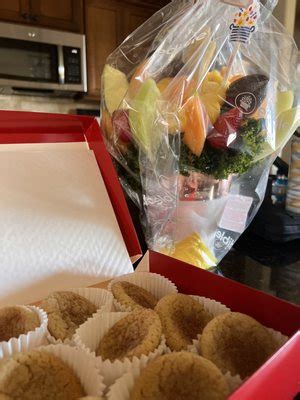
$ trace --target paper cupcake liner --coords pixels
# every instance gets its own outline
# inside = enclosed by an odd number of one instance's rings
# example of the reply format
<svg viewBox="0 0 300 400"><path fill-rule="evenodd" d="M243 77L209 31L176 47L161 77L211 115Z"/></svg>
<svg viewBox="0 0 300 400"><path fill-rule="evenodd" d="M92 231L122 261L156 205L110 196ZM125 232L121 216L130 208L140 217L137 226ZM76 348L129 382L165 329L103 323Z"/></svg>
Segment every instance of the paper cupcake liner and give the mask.
<svg viewBox="0 0 300 400"><path fill-rule="evenodd" d="M115 383L111 385L106 396L107 400L130 400L130 394L134 386L136 380L139 376L143 368L144 367L137 366L137 367L128 372L121 377L117 379ZM240 378L236 377L233 377L228 373L224 375L224 376L228 384L231 394L235 390L240 386L242 382Z"/></svg>
<svg viewBox="0 0 300 400"><path fill-rule="evenodd" d="M18 338L12 338L9 340L0 342L0 359L9 356L11 356L16 353L27 351L39 346L43 345L47 343L46 334L47 336L47 330L48 318L46 312L40 308L33 306L23 306L30 309L39 315L40 325L36 329L25 334L20 335Z"/></svg>
<svg viewBox="0 0 300 400"><path fill-rule="evenodd" d="M107 312L112 311L114 307L113 303L114 299L112 294L108 290L97 288L73 288L68 290L81 296L85 298L95 305L97 309L96 313ZM65 339L64 341L60 339L56 339L55 337L51 335L49 331L47 331L47 339L50 344L62 344L74 345L73 339Z"/></svg>
<svg viewBox="0 0 300 400"><path fill-rule="evenodd" d="M113 284L119 281L125 281L134 284L143 288L151 293L155 298L160 299L166 295L169 294L178 292L176 285L168 279L161 275L155 273L145 272L135 272L125 275L121 276L111 281L108 286L108 289L111 293L111 288ZM124 306L115 299L114 300L114 304L117 311L127 312L131 312L133 308Z"/></svg>
<svg viewBox="0 0 300 400"><path fill-rule="evenodd" d="M227 382L230 389L230 393L232 393L236 390L242 385L243 381L239 375L232 376L230 372L228 372L224 374L224 376Z"/></svg>
<svg viewBox="0 0 300 400"><path fill-rule="evenodd" d="M68 365L75 373L79 379L84 390L87 396L102 396L105 390L105 386L103 381L103 377L98 370L96 362L96 358L82 349L73 347L67 345L61 344L56 345L51 345L39 347L38 350L45 351L54 355L58 357Z"/></svg>
<svg viewBox="0 0 300 400"><path fill-rule="evenodd" d="M281 348L289 339L289 337L285 335L282 334L282 333L271 328L267 328L267 329L272 336L273 338L278 344Z"/></svg>
<svg viewBox="0 0 300 400"><path fill-rule="evenodd" d="M118 312L113 313L108 313L96 314L77 329L74 337L74 341L76 345L95 355L96 350L102 338L114 324L129 314L130 313ZM114 381L125 373L135 368L144 366L151 360L165 352L166 348L165 338L163 335L159 346L152 352L147 355L143 355L139 358L134 356L132 360L126 358L122 361L116 359L113 363L109 360L104 360L100 357L96 357L98 366L102 375L104 376L104 383L109 387Z"/></svg>
<svg viewBox="0 0 300 400"><path fill-rule="evenodd" d="M218 315L226 313L231 311L232 310L223 304L215 300L200 296L192 295L189 297L191 297L200 303L203 304L205 310L210 313L215 317Z"/></svg>
<svg viewBox="0 0 300 400"><path fill-rule="evenodd" d="M134 386L135 382L135 381L139 376L142 369L138 366L134 367L131 371L126 373L121 377L117 379L113 385L111 385L106 396L106 400L129 400L130 398L130 394Z"/></svg>

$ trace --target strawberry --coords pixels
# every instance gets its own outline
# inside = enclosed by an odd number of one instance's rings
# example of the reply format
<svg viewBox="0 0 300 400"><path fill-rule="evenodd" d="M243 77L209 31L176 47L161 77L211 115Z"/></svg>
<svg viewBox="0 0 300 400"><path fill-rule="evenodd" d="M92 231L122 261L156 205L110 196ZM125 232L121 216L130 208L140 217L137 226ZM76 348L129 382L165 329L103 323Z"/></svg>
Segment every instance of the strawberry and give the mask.
<svg viewBox="0 0 300 400"><path fill-rule="evenodd" d="M129 111L120 109L121 110L116 110L113 112L112 119L114 131L116 135L123 143L127 143L131 141L131 139L132 135L130 125L129 123L128 112Z"/></svg>
<svg viewBox="0 0 300 400"><path fill-rule="evenodd" d="M231 143L237 139L238 132L237 131L241 123L243 118L243 114L240 110L236 108L232 108L232 109L221 115L219 117L214 125L214 128L208 133L207 138L208 141L212 147L220 149L225 149L229 147Z"/></svg>

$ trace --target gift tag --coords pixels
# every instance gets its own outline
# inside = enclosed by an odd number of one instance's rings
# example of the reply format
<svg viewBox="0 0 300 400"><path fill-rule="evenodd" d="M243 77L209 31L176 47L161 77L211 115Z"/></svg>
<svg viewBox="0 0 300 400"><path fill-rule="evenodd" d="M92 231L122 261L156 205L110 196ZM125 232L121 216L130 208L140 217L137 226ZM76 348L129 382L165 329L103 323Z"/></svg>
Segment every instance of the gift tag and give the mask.
<svg viewBox="0 0 300 400"><path fill-rule="evenodd" d="M252 198L247 196L237 195L229 195L228 199L221 218L219 225L220 228L226 229L235 232L241 233L244 231L246 224L248 213L250 209L252 202Z"/></svg>

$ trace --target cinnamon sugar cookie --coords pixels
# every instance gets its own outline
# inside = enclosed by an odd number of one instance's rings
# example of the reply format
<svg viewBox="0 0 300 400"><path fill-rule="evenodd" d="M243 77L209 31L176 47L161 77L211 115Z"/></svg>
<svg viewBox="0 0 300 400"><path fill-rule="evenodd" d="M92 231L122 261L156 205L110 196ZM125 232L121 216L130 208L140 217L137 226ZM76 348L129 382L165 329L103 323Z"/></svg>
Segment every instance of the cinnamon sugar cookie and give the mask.
<svg viewBox="0 0 300 400"><path fill-rule="evenodd" d="M51 400L76 400L85 395L79 380L72 370L72 369L59 358L45 351L36 350L26 353L19 353L10 358L0 361L0 398L5 399L5 395L13 400L40 400L44 399Z"/></svg>
<svg viewBox="0 0 300 400"><path fill-rule="evenodd" d="M157 299L148 291L143 288L131 283L124 281L118 281L111 286L111 290L113 295L118 302L122 305L134 309L148 308L153 309L157 303Z"/></svg>
<svg viewBox="0 0 300 400"><path fill-rule="evenodd" d="M230 312L218 316L208 323L204 329L200 340L201 348L201 354L206 358L210 360L218 366L224 373L228 371L233 375L240 375L242 379L251 375L277 350L277 346L272 336L267 329L254 319L247 315L235 312Z"/></svg>
<svg viewBox="0 0 300 400"><path fill-rule="evenodd" d="M40 324L39 316L35 312L29 308L25 306L8 306L6 307L0 308L0 342L7 341L12 338L17 338L22 334L26 334L30 331L34 331Z"/></svg>
<svg viewBox="0 0 300 400"><path fill-rule="evenodd" d="M178 351L186 349L188 345L192 344L193 339L197 339L197 335L202 333L202 331L206 325L213 317L210 313L205 310L203 305L198 302L190 296L182 294L171 294L162 298L157 304L155 310L158 314L162 322L163 332L166 337L167 344L171 350Z"/></svg>
<svg viewBox="0 0 300 400"><path fill-rule="evenodd" d="M134 386L130 396L130 400L188 400L225 400L229 394L229 387L224 377L218 368L212 362L192 353L184 352L174 353L164 355L157 358L146 366L142 371Z"/></svg>
<svg viewBox="0 0 300 400"><path fill-rule="evenodd" d="M51 335L58 339L64 340L72 337L75 332L75 330L97 311L97 309L95 305L85 298L75 293L68 291L52 292L47 298L43 300L41 306L48 314L48 329Z"/></svg>
<svg viewBox="0 0 300 400"><path fill-rule="evenodd" d="M142 309L134 311L114 324L100 341L96 354L104 360L108 359L112 362L117 359L122 360L127 357L131 360L134 356L139 357L144 354L146 355L155 350L159 345L161 340L162 330L160 319L154 311L147 309Z"/></svg>

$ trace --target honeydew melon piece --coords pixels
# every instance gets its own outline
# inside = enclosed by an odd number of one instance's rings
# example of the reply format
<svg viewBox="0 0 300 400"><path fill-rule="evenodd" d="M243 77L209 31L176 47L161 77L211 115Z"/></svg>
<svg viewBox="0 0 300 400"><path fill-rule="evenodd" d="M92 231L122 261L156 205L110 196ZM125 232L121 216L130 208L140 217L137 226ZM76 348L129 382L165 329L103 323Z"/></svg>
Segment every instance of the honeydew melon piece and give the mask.
<svg viewBox="0 0 300 400"><path fill-rule="evenodd" d="M264 142L262 151L257 156L254 161L254 163L272 154L273 152L278 150L284 146L292 135L297 129L300 125L300 105L299 107L295 107L286 111L282 112L277 118L276 123L276 144L274 149L268 142Z"/></svg>
<svg viewBox="0 0 300 400"><path fill-rule="evenodd" d="M129 121L133 137L148 155L152 159L153 152L157 148L159 141L159 129L155 129L155 121L158 114L158 102L161 98L161 93L153 79L147 79L141 86L137 94L131 103L131 108L129 112Z"/></svg>
<svg viewBox="0 0 300 400"><path fill-rule="evenodd" d="M103 86L105 103L110 114L111 114L118 109L127 92L128 88L128 82L126 77L124 73L117 69L107 64L106 64L103 71L102 78L102 84Z"/></svg>
<svg viewBox="0 0 300 400"><path fill-rule="evenodd" d="M283 112L287 111L292 108L294 100L294 92L290 90L288 91L278 91L277 93L276 112L276 116L278 116Z"/></svg>
<svg viewBox="0 0 300 400"><path fill-rule="evenodd" d="M184 110L184 123L182 124L184 127L184 133L183 142L187 145L191 152L199 157L203 149L206 137L207 121L205 113L199 97L196 93L194 96L190 98L183 108Z"/></svg>

